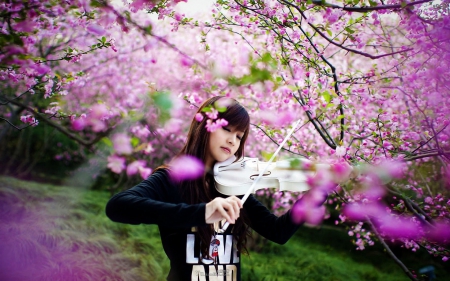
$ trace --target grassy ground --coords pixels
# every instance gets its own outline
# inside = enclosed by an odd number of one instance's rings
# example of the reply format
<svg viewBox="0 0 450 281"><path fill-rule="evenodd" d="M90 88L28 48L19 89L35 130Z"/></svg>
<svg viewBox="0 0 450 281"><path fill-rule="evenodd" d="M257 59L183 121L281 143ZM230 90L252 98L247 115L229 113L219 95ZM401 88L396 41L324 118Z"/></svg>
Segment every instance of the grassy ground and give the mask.
<svg viewBox="0 0 450 281"><path fill-rule="evenodd" d="M104 207L109 197L106 192L84 190L77 188L27 182L0 176L0 280L127 280L165 280L169 267L168 261L163 251L157 227L145 225L135 226L113 223L104 214ZM354 251L345 233L330 229L317 230L304 227L285 245L281 246L268 242L260 252L251 252L249 257L242 256L242 280L408 280L398 267L381 251L372 250L361 252ZM446 280L448 273L441 268L444 266L432 260L424 260L422 265L434 264L437 268L438 280ZM415 266L422 266L420 257L405 256Z"/></svg>

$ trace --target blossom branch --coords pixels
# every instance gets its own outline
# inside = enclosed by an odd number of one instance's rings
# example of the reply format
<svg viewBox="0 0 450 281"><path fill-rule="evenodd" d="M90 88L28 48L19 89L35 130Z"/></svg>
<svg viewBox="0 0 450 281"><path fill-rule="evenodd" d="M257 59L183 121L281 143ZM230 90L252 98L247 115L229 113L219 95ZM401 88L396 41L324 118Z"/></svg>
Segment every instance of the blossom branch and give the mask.
<svg viewBox="0 0 450 281"><path fill-rule="evenodd" d="M108 9L113 13L121 20L117 21L119 22L123 25L124 22L128 22L139 30L145 35L148 35L155 38L156 39L160 42L177 52L182 55L192 60L193 61L202 68L206 70L206 66L197 60L191 57L182 51L173 44L169 42L164 38L155 34L151 31L151 26L147 27L144 27L140 25L134 21L129 17L125 17L111 6L104 0L100 0L98 1L102 4L105 9Z"/></svg>
<svg viewBox="0 0 450 281"><path fill-rule="evenodd" d="M329 7L333 9L340 9L345 11L354 12L364 13L373 11L382 10L391 10L402 9L404 8L422 4L425 3L431 2L434 0L425 0L407 3L402 2L402 4L389 5L385 5L370 7L366 6L358 7L359 6L349 7L341 6L333 4L327 3L325 1L321 0L313 0L313 4L317 4L316 5Z"/></svg>
<svg viewBox="0 0 450 281"><path fill-rule="evenodd" d="M368 217L366 217L367 222L370 226L380 242L386 250L388 254L402 269L409 278L414 281L418 281L405 265L402 263L392 251L389 246L384 240L383 238L377 230L371 219Z"/></svg>
<svg viewBox="0 0 450 281"><path fill-rule="evenodd" d="M388 191L393 194L400 197L404 200L406 207L423 223L432 228L434 228L434 225L429 222L432 222L432 218L427 214L416 204L409 198L397 191L399 190L394 190L390 189L396 187L391 187L391 188L387 188ZM417 212L419 210L420 214ZM422 218L425 217L426 219Z"/></svg>
<svg viewBox="0 0 450 281"><path fill-rule="evenodd" d="M346 47L343 45L335 42L318 29L316 26L311 23L308 22L308 25L312 27L316 33L317 32L322 37L330 43L344 50L366 57L373 59L377 59L388 56L393 56L391 55L407 52L414 49L410 48L399 51L376 56L363 52ZM305 16L303 11L297 6L284 0L280 0L284 3L290 6L295 8L301 15L305 20L307 20L306 16Z"/></svg>
<svg viewBox="0 0 450 281"><path fill-rule="evenodd" d="M36 111L32 108L31 107L21 103L19 101L7 99L5 98L8 102L15 105L27 110L28 111L34 115L35 117L53 127L59 131L73 140L86 147L89 148L96 143L110 132L113 128L109 128L105 131L97 135L96 137L89 141L83 139L67 130L66 128L54 122L45 116Z"/></svg>

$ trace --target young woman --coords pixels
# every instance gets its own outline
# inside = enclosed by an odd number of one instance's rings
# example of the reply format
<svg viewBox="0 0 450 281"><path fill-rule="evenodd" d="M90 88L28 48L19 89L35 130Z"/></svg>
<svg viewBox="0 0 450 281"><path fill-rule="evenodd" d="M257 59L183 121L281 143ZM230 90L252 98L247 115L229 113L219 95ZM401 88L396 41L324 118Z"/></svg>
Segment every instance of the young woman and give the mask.
<svg viewBox="0 0 450 281"><path fill-rule="evenodd" d="M240 280L240 252L246 252L245 244L251 228L266 238L280 244L286 243L299 227L292 222L290 211L278 218L251 195L242 206L240 199L235 196L226 197L216 191L212 171L214 163L224 161L234 155L239 159L244 155L245 142L249 133L250 117L243 106L233 99L221 97L213 97L204 102L197 113L203 114L202 108L214 106L218 100L227 106L226 112L219 113L218 118L224 118L229 124L210 133L206 128L206 118L199 122L194 119L191 124L186 143L178 156L190 155L202 160L205 166L204 176L194 180L177 182L170 177L170 165L160 167L147 179L128 190L119 193L112 197L106 207L106 214L112 221L131 224L158 224L163 247L170 261L171 268L167 280ZM224 233L218 235L217 231L226 220L231 224Z"/></svg>

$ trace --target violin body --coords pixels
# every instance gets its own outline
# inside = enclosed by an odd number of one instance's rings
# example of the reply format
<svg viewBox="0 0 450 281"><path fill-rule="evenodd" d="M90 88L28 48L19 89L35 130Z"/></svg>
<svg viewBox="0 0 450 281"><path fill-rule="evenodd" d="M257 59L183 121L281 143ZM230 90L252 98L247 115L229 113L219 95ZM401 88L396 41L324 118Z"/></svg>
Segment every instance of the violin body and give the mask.
<svg viewBox="0 0 450 281"><path fill-rule="evenodd" d="M261 162L256 158L251 158L245 157L234 162L235 158L229 159L223 162L216 163L214 167L214 175L217 191L225 195L242 195L247 193L249 189L254 185L251 193L255 193L257 190L267 188L275 188L281 191L286 191L303 192L311 189L307 183L307 178L315 175L316 171L295 169L291 168L291 164L290 160L283 160L272 163L266 168L268 162ZM259 181L254 184L260 173L263 169L266 169ZM298 159L303 162L311 162L306 159Z"/></svg>

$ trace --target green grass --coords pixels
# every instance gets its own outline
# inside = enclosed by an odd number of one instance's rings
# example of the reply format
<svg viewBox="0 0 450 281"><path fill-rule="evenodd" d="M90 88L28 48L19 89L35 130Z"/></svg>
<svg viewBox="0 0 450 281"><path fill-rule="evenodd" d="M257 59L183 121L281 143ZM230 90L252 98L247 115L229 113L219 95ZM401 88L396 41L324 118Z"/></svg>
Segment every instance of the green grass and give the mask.
<svg viewBox="0 0 450 281"><path fill-rule="evenodd" d="M110 196L107 192L86 190L79 188L21 181L10 177L0 177L0 259L0 280L164 280L169 270L169 262L163 251L157 226L151 225L128 225L111 222L104 214L104 208ZM346 234L341 231L326 228L319 230L302 227L294 237L285 245L278 245L269 242L258 252L251 251L249 256L242 256L242 280L409 280L396 264L379 248L362 251L355 251ZM432 260L422 260L423 256L414 257L404 254L407 261L417 268L431 263L437 268L438 280L448 279L448 272L443 269L444 265Z"/></svg>

